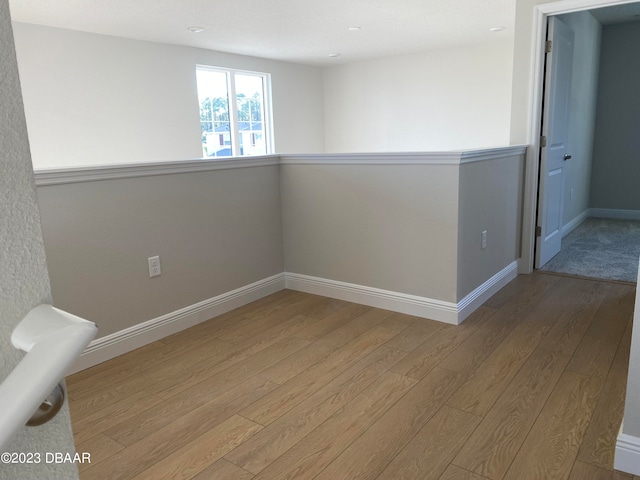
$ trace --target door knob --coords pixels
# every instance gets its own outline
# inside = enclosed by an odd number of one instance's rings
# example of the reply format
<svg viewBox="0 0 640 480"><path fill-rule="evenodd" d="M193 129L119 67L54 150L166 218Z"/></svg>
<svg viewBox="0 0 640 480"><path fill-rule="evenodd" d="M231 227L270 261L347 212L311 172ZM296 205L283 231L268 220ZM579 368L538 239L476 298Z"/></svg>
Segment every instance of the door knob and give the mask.
<svg viewBox="0 0 640 480"><path fill-rule="evenodd" d="M572 155L568 154L566 154L563 156L563 160L566 161L572 158Z"/></svg>

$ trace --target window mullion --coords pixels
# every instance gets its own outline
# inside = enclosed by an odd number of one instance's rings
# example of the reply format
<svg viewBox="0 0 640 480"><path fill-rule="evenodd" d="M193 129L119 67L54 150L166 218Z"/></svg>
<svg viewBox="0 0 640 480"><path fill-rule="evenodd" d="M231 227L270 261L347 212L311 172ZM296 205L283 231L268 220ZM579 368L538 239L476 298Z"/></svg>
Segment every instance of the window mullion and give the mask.
<svg viewBox="0 0 640 480"><path fill-rule="evenodd" d="M237 106L236 94L235 77L235 73L232 71L228 73L229 95L229 105L230 123L232 142L232 156L241 156L240 147L240 139Z"/></svg>

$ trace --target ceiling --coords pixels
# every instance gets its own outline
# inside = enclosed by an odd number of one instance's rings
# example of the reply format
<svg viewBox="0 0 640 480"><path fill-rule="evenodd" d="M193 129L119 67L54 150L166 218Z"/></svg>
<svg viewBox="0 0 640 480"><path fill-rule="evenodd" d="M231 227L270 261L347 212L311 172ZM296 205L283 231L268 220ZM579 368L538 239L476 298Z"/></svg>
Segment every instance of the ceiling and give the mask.
<svg viewBox="0 0 640 480"><path fill-rule="evenodd" d="M12 19L16 21L136 39L168 43L315 65L328 65L410 53L432 49L494 41L514 36L515 0L206 0L10 0ZM205 28L201 33L191 33L187 28L196 26ZM490 27L507 27L500 32L489 32ZM329 54L341 54L336 58L330 58ZM361 27L356 32L348 27Z"/></svg>
<svg viewBox="0 0 640 480"><path fill-rule="evenodd" d="M628 3L630 4L625 4L591 10L592 15L603 25L607 25L633 21L640 21L640 3Z"/></svg>

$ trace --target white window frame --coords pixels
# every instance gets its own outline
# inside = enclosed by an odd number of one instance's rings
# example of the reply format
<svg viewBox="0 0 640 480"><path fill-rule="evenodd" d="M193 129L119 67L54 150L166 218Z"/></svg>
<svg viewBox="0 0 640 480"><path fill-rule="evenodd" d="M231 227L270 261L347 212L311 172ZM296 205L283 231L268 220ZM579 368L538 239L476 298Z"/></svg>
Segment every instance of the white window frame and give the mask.
<svg viewBox="0 0 640 480"><path fill-rule="evenodd" d="M263 95L264 111L262 117L263 132L266 150L265 155L275 154L274 138L272 125L273 125L271 94L271 75L267 73L197 64L196 71L203 70L224 73L227 78L229 108L230 132L232 140L232 157L240 157L253 156L248 154L240 155L240 135L238 123L235 78L236 74L257 76L262 78L263 82ZM200 109L200 102L198 102L198 109Z"/></svg>

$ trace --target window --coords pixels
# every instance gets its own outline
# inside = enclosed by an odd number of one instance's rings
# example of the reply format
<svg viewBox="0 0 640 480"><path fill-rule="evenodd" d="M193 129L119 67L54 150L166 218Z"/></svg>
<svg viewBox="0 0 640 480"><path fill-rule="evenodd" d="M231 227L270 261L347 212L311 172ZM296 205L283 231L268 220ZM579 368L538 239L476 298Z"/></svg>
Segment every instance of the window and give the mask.
<svg viewBox="0 0 640 480"><path fill-rule="evenodd" d="M270 75L262 73L241 71L202 66L197 66L196 71L203 152L205 157L222 157L272 154L272 146L269 120L270 96Z"/></svg>

